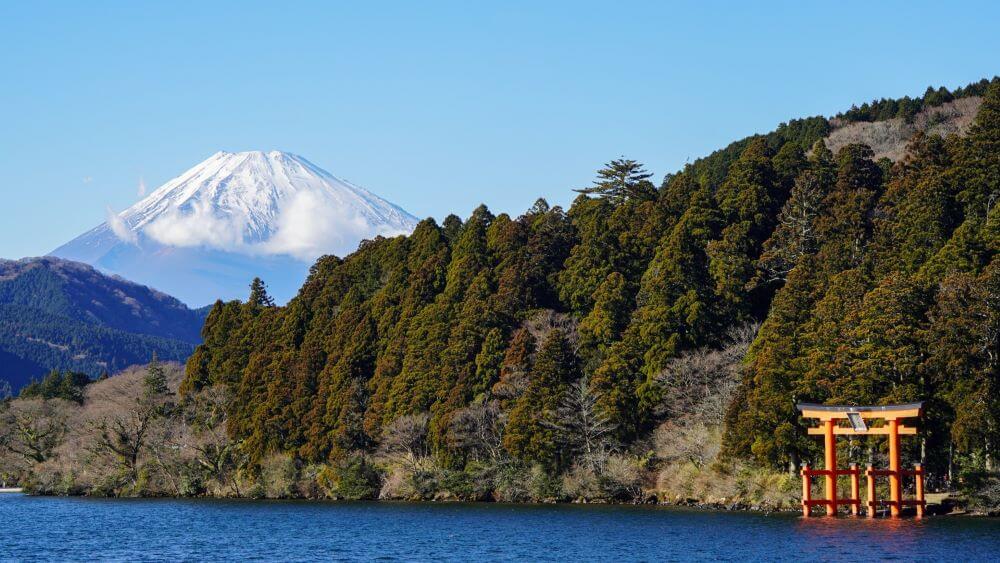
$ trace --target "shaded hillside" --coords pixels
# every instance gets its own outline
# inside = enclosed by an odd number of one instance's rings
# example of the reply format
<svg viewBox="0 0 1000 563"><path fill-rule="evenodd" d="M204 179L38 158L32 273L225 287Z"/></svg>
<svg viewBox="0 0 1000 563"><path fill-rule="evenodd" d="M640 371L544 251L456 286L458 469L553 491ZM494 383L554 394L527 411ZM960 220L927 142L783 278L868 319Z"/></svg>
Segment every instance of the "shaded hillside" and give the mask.
<svg viewBox="0 0 1000 563"><path fill-rule="evenodd" d="M627 451L651 464L650 436L665 423L684 430L718 381L711 372L678 368L692 353L730 346L734 328L762 323L748 354L727 420L725 454L780 468L817 454L793 408L796 400L884 403L928 399L925 442L908 444L907 457L927 455L936 477L989 464L1000 452L1000 382L997 375L1000 274L997 199L1000 195L1000 80L984 96L977 118L964 137L914 135L901 162L878 161L868 145L847 144L834 153L821 141L830 133L830 122L820 117L790 122L772 133L739 141L655 185L639 164L622 159L607 164L567 211L541 201L516 219L481 207L465 220L421 221L411 236L371 241L346 258L320 258L297 297L284 307L273 307L259 287L247 302L216 303L204 326L205 341L187 362L183 393L222 385L233 394L227 410L229 432L253 465L280 451L306 462L338 460L405 441L406 429L423 428L420 441L442 466L466 470L534 466L546 476L569 475L578 470L607 471L607 452ZM875 459L879 449L855 444L851 454Z"/></svg>
<svg viewBox="0 0 1000 563"><path fill-rule="evenodd" d="M133 364L146 362L154 351L163 359L184 360L200 340L199 330L205 313L191 310L172 297L121 279L104 275L87 265L54 258L38 258L15 261L0 260L0 353L4 360L0 364L0 379L8 380L15 389L52 369L68 369L96 376L103 372L113 372Z"/></svg>

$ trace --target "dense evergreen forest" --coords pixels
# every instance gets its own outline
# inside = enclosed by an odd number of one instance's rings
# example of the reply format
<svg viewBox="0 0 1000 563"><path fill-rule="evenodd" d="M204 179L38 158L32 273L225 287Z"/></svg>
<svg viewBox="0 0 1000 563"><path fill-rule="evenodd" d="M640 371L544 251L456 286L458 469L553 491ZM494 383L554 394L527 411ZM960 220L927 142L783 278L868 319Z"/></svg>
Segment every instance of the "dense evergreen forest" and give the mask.
<svg viewBox="0 0 1000 563"><path fill-rule="evenodd" d="M923 110L940 106L957 99L976 96L983 96L989 86L990 81L984 79L978 82L951 91L942 86L938 88L928 87L921 98L912 98L908 96L898 99L888 99L884 98L864 103L860 107L856 106L845 112L838 114L835 119L844 122L872 122L900 118L910 123L918 113Z"/></svg>
<svg viewBox="0 0 1000 563"><path fill-rule="evenodd" d="M740 140L669 175L657 186L642 165L624 157L607 163L567 210L539 201L518 218L478 208L466 219L425 220L408 236L367 241L351 256L319 258L297 296L284 306L275 306L262 280L254 280L248 300L215 303L202 329L203 340L182 370L156 362L97 383L58 371L0 406L0 466L37 493L130 495L144 494L348 498L665 501L784 508L796 506L800 486L788 469L822 455L793 406L799 401L870 404L927 401L919 439L904 441L906 462L924 461L932 489L960 490L968 507L1000 508L1000 262L1000 78L950 92L931 88L922 105L959 95L981 97L973 124L948 138L916 132L902 160L875 159L869 146L849 143L833 153L823 141L837 125L822 117L792 121L767 134ZM885 442L842 439L842 460L884 464Z"/></svg>
<svg viewBox="0 0 1000 563"><path fill-rule="evenodd" d="M556 472L568 469L597 440L610 449L640 444L659 424L684 417L671 367L686 351L724 347L734 327L761 325L743 362L743 379L725 418L724 453L777 469L817 456L817 442L808 438L793 406L798 401L874 404L927 400L922 441L910 443L909 457L923 459L937 477L945 478L958 468L989 468L1000 453L1000 376L998 370L1000 267L996 259L1000 230L1000 81L968 87L985 96L974 125L964 137L915 136L902 162L874 161L867 145L848 145L833 155L821 140L830 126L822 117L791 122L771 134L751 137L668 176L657 187L640 164L623 158L608 163L566 211L541 200L517 218L479 207L466 219L424 220L410 236L370 241L346 258L325 257L316 262L298 296L285 307L274 307L259 283L247 302L216 303L203 327L204 342L188 361L183 393L221 384L232 391L227 429L253 460L278 450L315 463L375 449L391 427L405 417L427 416L429 450L440 463L461 468L483 454L470 442L468 428L487 416L500 420L501 447L514 459ZM589 431L564 432L567 421L559 412L575 393L586 404L577 409ZM877 455L878 442L850 444L854 458Z"/></svg>

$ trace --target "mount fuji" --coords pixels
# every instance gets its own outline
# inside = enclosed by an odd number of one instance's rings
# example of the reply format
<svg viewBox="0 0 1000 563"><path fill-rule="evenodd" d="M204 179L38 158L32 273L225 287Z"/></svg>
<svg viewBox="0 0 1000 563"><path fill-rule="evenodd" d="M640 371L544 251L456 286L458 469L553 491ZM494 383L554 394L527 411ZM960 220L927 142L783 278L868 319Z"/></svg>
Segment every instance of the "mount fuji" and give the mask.
<svg viewBox="0 0 1000 563"><path fill-rule="evenodd" d="M257 275L266 281L273 296L282 303L293 296L304 280L313 261L323 254L345 255L355 250L362 239L411 233L418 220L397 206L360 187L337 178L298 155L277 151L219 152L150 193L147 197L118 214L108 209L107 221L51 252L52 256L83 262L173 295L189 304L199 306L220 299L245 298L249 282Z"/></svg>

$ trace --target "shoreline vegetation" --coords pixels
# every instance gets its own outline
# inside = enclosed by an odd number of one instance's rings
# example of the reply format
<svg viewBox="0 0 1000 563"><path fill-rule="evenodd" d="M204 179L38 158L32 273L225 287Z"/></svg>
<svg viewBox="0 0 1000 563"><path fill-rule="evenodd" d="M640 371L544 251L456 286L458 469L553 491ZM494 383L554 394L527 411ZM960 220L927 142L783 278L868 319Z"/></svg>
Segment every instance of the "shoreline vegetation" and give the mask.
<svg viewBox="0 0 1000 563"><path fill-rule="evenodd" d="M351 255L320 257L295 299L277 307L260 278L253 281L247 301L216 302L206 318L200 344L184 366L155 361L94 383L79 374L55 372L0 406L0 471L35 494L137 496L678 503L796 510L801 492L799 462L822 460L822 449L794 408L796 402L874 405L926 401L918 438L902 444L903 464L923 463L928 491L954 494L946 506L990 514L1000 506L1000 77L955 90L929 88L922 99L878 100L830 120L820 117L789 121L772 132L739 141L653 183L641 164L621 157L606 164L566 211L540 200L518 218L479 207L467 219L423 220L410 235L366 241ZM833 151L825 143L838 125L887 121L911 133L901 160L881 158L856 135ZM838 441L838 459L885 467L887 442L873 436ZM955 120L942 112L960 98L977 116L939 136L932 128Z"/></svg>
<svg viewBox="0 0 1000 563"><path fill-rule="evenodd" d="M708 396L703 399L704 418L684 431L665 424L652 436L651 451L602 455L600 467L577 467L553 479L541 466L518 465L509 458L460 472L438 466L425 449L426 417L407 419L396 426L393 444L370 455L352 456L343 464L301 465L287 455L270 455L255 473L240 465L240 455L225 434L224 397L220 389L207 389L185 398L176 394L184 373L177 363L133 367L114 377L91 383L56 371L23 398L7 402L2 421L20 429L19 435L5 435L6 454L0 457L5 479L17 479L26 495L95 497L341 500L368 500L414 502L461 502L647 504L703 509L798 513L801 479L793 474L720 459L722 427L717 404L725 397ZM748 342L749 329L729 348L717 353L703 351L691 364L733 374ZM972 505L960 497L938 494L928 514L1000 515L996 510Z"/></svg>
<svg viewBox="0 0 1000 563"><path fill-rule="evenodd" d="M721 421L699 424L676 435L667 426L647 445L651 451L601 452L591 466L578 466L560 476L549 476L542 466L522 464L503 454L499 436L492 437L498 458L461 471L439 466L426 445L427 416L406 417L392 427L385 445L373 453L350 456L341 464L300 464L289 455L269 455L255 472L242 465L238 449L225 433L225 391L214 387L183 397L176 394L184 374L178 364L155 362L149 366L137 366L111 378L91 383L58 371L5 406L2 420L17 431L4 436L8 452L0 459L6 478L18 478L28 494L145 497L190 497L351 500L642 503L762 510L792 510L798 507L799 479L779 472L716 463L721 441ZM726 361L741 356L751 333L746 331L726 354L707 353L699 360L727 371ZM705 397L706 417L720 416L719 397Z"/></svg>

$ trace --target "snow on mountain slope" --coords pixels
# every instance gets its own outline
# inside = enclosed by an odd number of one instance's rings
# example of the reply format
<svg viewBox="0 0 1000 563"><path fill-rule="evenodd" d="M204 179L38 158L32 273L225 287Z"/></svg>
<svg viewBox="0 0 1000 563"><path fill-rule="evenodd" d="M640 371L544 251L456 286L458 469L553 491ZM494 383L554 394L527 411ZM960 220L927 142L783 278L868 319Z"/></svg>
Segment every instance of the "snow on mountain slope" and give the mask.
<svg viewBox="0 0 1000 563"><path fill-rule="evenodd" d="M133 206L117 214L108 210L106 222L53 251L51 255L86 262L105 270L160 289L196 306L221 298L245 297L247 284L255 276L262 276L280 301L291 297L301 284L310 263L323 254L344 255L354 250L362 239L410 233L418 220L397 206L360 187L337 178L303 158L289 153L252 151L235 153L219 152L155 190Z"/></svg>

